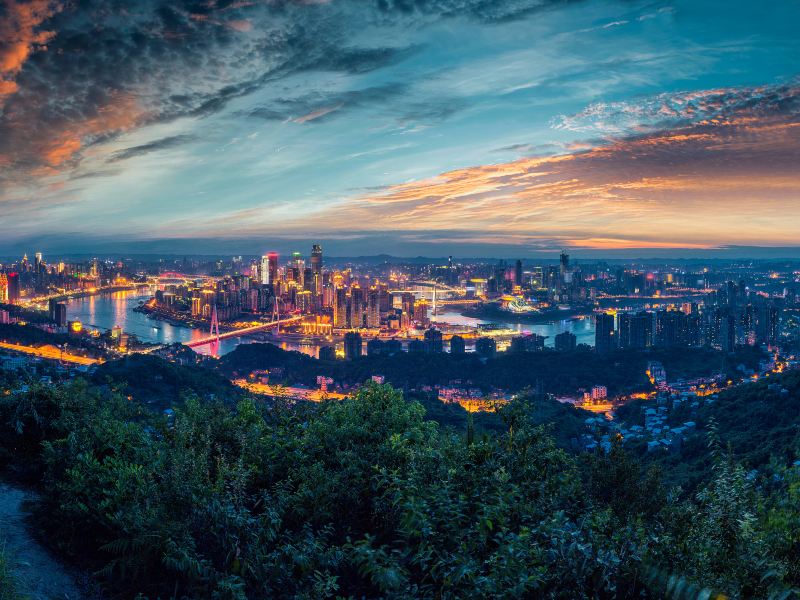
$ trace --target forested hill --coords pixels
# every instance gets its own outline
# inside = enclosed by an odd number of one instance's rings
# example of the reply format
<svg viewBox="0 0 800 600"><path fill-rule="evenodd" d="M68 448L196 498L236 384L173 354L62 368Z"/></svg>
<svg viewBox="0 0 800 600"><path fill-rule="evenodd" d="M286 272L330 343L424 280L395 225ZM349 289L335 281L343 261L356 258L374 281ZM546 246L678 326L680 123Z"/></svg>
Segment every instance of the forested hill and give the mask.
<svg viewBox="0 0 800 600"><path fill-rule="evenodd" d="M698 409L690 411L686 406L672 412L670 418L676 425L689 420L696 421L701 432L715 429L723 446L729 448L736 460L749 471L755 471L751 476L771 476L771 462L777 468L793 465L800 460L800 371L789 371L729 389L702 403ZM640 454L644 461L657 463L663 469L665 476L671 483L692 489L707 479L712 465L704 434L689 437L678 451L667 453L646 451L646 446L629 446ZM633 402L617 411L617 417L629 424L641 421L642 402Z"/></svg>
<svg viewBox="0 0 800 600"><path fill-rule="evenodd" d="M82 563L113 598L265 599L270 598L391 598L396 600L478 598L733 598L791 598L800 583L800 476L784 467L768 485L752 483L743 467L713 438L707 451L712 467L695 494L678 496L662 487L657 473L644 469L617 445L607 454L569 455L533 419L538 407L524 400L512 402L499 413L504 428L485 436L443 428L425 418L425 408L388 386L368 385L354 398L309 406L241 400L233 409L218 401L187 400L168 419L120 396L79 381L0 395L0 455L5 472L24 473L39 491L35 522L43 538L62 555Z"/></svg>
<svg viewBox="0 0 800 600"><path fill-rule="evenodd" d="M605 354L584 350L563 353L550 350L539 352L502 353L484 362L476 354L454 355L447 353L402 353L391 356L363 356L351 361L320 361L298 352L287 352L271 344L243 344L220 359L218 369L228 377L242 377L257 369L278 369L278 380L314 386L317 375L326 375L343 384L356 385L376 374L384 375L386 381L399 388L416 388L423 385L445 385L452 381L468 382L487 391L496 387L513 393L529 387L539 387L545 392L555 394L575 394L577 389L600 385L606 386L611 394L639 391L649 386L645 371L649 360L657 360L663 363L671 378L707 376L717 372L735 373L738 365L757 367L762 354L756 349L745 349L731 356L709 349L675 349L627 350Z"/></svg>

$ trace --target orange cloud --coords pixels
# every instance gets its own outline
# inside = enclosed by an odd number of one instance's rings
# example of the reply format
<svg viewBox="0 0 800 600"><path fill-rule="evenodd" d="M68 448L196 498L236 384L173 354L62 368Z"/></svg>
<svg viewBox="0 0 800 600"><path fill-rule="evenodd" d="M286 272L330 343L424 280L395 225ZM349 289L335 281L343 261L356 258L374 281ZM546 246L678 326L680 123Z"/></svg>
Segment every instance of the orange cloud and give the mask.
<svg viewBox="0 0 800 600"><path fill-rule="evenodd" d="M135 98L131 96L115 97L93 117L72 124L40 148L40 155L49 168L37 171L38 175L51 175L57 173L53 170L70 162L81 150L86 142L92 141L98 137L130 130L134 127L143 114Z"/></svg>
<svg viewBox="0 0 800 600"><path fill-rule="evenodd" d="M63 8L60 2L48 0L31 0L27 2L20 2L16 0L5 0L5 17L0 20L0 98L17 92L18 86L13 80L33 51L45 49L48 42L55 36L55 32L38 30L40 25Z"/></svg>
<svg viewBox="0 0 800 600"><path fill-rule="evenodd" d="M462 236L478 231L482 237L508 243L521 238L555 240L564 245L610 248L659 247L711 247L726 244L796 244L796 231L800 224L800 174L795 167L800 159L800 118L790 115L697 124L661 133L617 139L590 149L552 157L523 158L512 162L462 168L419 181L390 186L382 192L342 201L318 217L336 231L351 229L354 222L367 231L390 228L408 232L426 232L431 237L458 231Z"/></svg>

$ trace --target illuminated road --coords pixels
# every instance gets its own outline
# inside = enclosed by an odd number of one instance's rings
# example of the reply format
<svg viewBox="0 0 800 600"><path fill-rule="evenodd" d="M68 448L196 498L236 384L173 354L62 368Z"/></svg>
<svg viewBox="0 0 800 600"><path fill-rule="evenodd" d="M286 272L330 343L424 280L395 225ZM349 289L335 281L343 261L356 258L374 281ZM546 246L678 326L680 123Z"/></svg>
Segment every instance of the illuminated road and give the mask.
<svg viewBox="0 0 800 600"><path fill-rule="evenodd" d="M240 379L232 381L234 384L253 393L262 395L279 396L284 396L294 399L318 402L328 399L335 399L339 400L347 398L349 395L330 391L324 392L319 389L314 389L280 386L272 386L268 384L252 383Z"/></svg>
<svg viewBox="0 0 800 600"><path fill-rule="evenodd" d="M244 336L276 327L287 324L296 323L302 320L302 316L297 316L255 326L239 329L232 331L222 333L218 336L210 336L184 342L184 346L195 347L216 343L217 339L221 340L226 339Z"/></svg>
<svg viewBox="0 0 800 600"><path fill-rule="evenodd" d="M25 346L3 342L0 342L0 348L31 355L46 359L67 362L80 365L88 366L97 364L101 362L100 360L62 352L59 348L52 346L35 347Z"/></svg>

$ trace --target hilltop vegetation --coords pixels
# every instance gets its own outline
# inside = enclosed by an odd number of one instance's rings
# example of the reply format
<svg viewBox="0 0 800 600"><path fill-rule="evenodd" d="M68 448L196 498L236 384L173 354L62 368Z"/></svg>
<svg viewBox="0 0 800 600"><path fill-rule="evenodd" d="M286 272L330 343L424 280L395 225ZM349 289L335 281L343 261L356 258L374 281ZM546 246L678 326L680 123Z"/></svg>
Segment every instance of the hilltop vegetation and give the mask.
<svg viewBox="0 0 800 600"><path fill-rule="evenodd" d="M729 448L734 458L748 471L755 470L763 475L781 467L800 461L800 372L792 371L772 376L727 390L715 396L712 402L704 402L697 410L691 410L685 406L672 412L670 417L675 425L690 420L696 421L700 430L716 427L723 443ZM642 460L658 464L670 483L693 489L707 478L713 462L706 448L706 440L701 436L692 436L676 451L668 453L648 453L643 445L629 447L641 456ZM617 411L617 417L630 424L641 422L643 402L632 402Z"/></svg>
<svg viewBox="0 0 800 600"><path fill-rule="evenodd" d="M543 352L502 353L484 362L475 354L453 355L446 353L402 353L391 356L364 356L352 361L320 361L298 352L287 352L271 344L243 344L219 360L219 370L229 376L243 376L256 369L280 369L279 380L313 386L318 375L331 376L336 382L351 385L359 384L374 374L382 374L387 382L401 389L418 388L425 385L445 385L452 381L461 381L487 391L495 387L515 393L531 386L556 395L574 394L578 389L604 384L612 394L643 390L649 386L645 371L649 360L660 360L673 378L707 376L715 372L734 372L739 363L751 368L757 367L761 355L758 349L744 349L731 356L709 349L674 349L628 350L605 354L600 354L586 350L564 353L547 350Z"/></svg>
<svg viewBox="0 0 800 600"><path fill-rule="evenodd" d="M132 354L121 359L105 363L99 366L92 376L92 381L97 385L108 384L140 403L147 404L156 409L165 409L181 402L184 397L192 396L206 400L219 400L234 404L240 396L239 389L231 384L229 380L210 370L197 366L180 366L154 356L139 354Z"/></svg>
<svg viewBox="0 0 800 600"><path fill-rule="evenodd" d="M569 455L533 417L538 409L524 399L508 405L499 415L503 425L496 435L474 435L471 428L458 432L425 419L425 409L388 386L369 385L350 400L288 406L279 401L268 405L244 398L233 410L219 401L188 400L170 420L108 390L78 382L63 386L35 386L27 392L0 397L0 441L7 465L37 481L41 496L36 521L50 544L96 571L112 597L127 598L363 598L701 598L718 591L731 598L789 597L800 582L797 534L800 483L796 473L787 469L768 487L756 487L713 435L708 453L713 467L697 494L685 497L664 490L657 472L643 468L616 445L609 455Z"/></svg>

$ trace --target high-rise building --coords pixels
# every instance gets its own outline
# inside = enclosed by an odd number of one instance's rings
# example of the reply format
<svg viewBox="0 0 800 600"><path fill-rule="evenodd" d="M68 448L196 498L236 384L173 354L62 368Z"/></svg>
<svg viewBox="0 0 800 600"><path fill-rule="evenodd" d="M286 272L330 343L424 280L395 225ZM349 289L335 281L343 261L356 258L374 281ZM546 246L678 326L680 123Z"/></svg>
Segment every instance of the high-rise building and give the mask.
<svg viewBox="0 0 800 600"><path fill-rule="evenodd" d="M270 276L269 261L269 256L264 254L261 258L259 271L260 279L260 283L265 286L271 282Z"/></svg>
<svg viewBox="0 0 800 600"><path fill-rule="evenodd" d="M562 281L566 280L567 273L569 272L569 256L566 251L562 251L560 255L559 266L559 273Z"/></svg>
<svg viewBox="0 0 800 600"><path fill-rule="evenodd" d="M5 273L0 272L0 303L8 302L8 279Z"/></svg>
<svg viewBox="0 0 800 600"><path fill-rule="evenodd" d="M38 274L42 272L43 266L43 256L41 252L36 252L35 255L34 267L34 271Z"/></svg>
<svg viewBox="0 0 800 600"><path fill-rule="evenodd" d="M344 348L345 358L349 361L361 356L363 344L362 343L362 336L357 332L347 332L344 337Z"/></svg>
<svg viewBox="0 0 800 600"><path fill-rule="evenodd" d="M758 306L756 313L756 338L759 343L773 345L777 342L779 330L780 314L780 310L772 301Z"/></svg>
<svg viewBox="0 0 800 600"><path fill-rule="evenodd" d="M7 293L8 301L12 304L18 303L21 296L21 292L19 274L15 272L7 273Z"/></svg>
<svg viewBox="0 0 800 600"><path fill-rule="evenodd" d="M450 339L450 354L465 354L465 343L463 337L457 335L453 335Z"/></svg>
<svg viewBox="0 0 800 600"><path fill-rule="evenodd" d="M688 345L688 325L689 317L685 313L675 310L669 310L656 312L656 332L654 345L667 347L684 346Z"/></svg>
<svg viewBox="0 0 800 600"><path fill-rule="evenodd" d="M354 329L362 328L364 326L365 298L364 290L360 287L354 286L351 290L349 305L348 326Z"/></svg>
<svg viewBox="0 0 800 600"><path fill-rule="evenodd" d="M348 326L348 301L346 288L342 287L335 288L333 308L333 317L334 327L340 328L344 328Z"/></svg>
<svg viewBox="0 0 800 600"><path fill-rule="evenodd" d="M651 347L653 344L653 314L642 310L641 312L635 314L625 313L618 315L618 346L621 348L637 348L642 349Z"/></svg>
<svg viewBox="0 0 800 600"><path fill-rule="evenodd" d="M293 276L292 278L297 284L300 289L305 289L305 263L302 257L302 254L298 252L293 252L290 266Z"/></svg>
<svg viewBox="0 0 800 600"><path fill-rule="evenodd" d="M515 264L514 281L515 285L519 286L523 286L523 274L522 261L518 259Z"/></svg>
<svg viewBox="0 0 800 600"><path fill-rule="evenodd" d="M278 280L278 270L279 256L277 252L269 252L267 256L268 258L268 262L269 282L275 284Z"/></svg>
<svg viewBox="0 0 800 600"><path fill-rule="evenodd" d="M313 244L310 258L311 268L311 275L312 279L311 284L311 291L316 295L320 295L322 292L322 286L323 282L322 277L322 265L323 255L321 246L317 244Z"/></svg>
<svg viewBox="0 0 800 600"><path fill-rule="evenodd" d="M517 336L511 339L511 342L509 348L509 352L513 353L524 352L534 352L543 351L544 349L546 337L535 334L529 334L527 335Z"/></svg>
<svg viewBox="0 0 800 600"><path fill-rule="evenodd" d="M426 351L429 353L439 353L443 352L443 336L440 330L433 328L428 328L424 334L424 340L426 347Z"/></svg>
<svg viewBox="0 0 800 600"><path fill-rule="evenodd" d="M572 333L568 331L557 334L554 339L555 349L560 352L574 351L577 345L577 337Z"/></svg>
<svg viewBox="0 0 800 600"><path fill-rule="evenodd" d="M332 361L336 359L336 350L334 346L322 346L319 350L319 360Z"/></svg>
<svg viewBox="0 0 800 600"><path fill-rule="evenodd" d="M366 325L370 328L379 328L381 323L380 310L380 295L379 291L375 289L370 289L367 295L366 312Z"/></svg>
<svg viewBox="0 0 800 600"><path fill-rule="evenodd" d="M614 315L607 313L600 313L595 316L595 348L597 352L608 352L613 350L616 346L614 319Z"/></svg>

